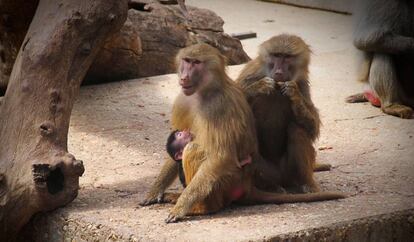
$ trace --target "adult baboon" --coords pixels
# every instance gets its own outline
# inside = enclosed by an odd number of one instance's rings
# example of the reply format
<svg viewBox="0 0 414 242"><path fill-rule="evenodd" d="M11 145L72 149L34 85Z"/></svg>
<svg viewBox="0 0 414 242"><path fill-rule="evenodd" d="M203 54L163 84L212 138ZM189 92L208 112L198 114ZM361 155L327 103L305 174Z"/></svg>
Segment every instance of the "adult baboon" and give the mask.
<svg viewBox="0 0 414 242"><path fill-rule="evenodd" d="M225 73L225 60L218 50L206 44L198 44L182 49L177 56L178 70L180 78L179 83L182 90L175 101L173 108L171 122L174 130L190 130L194 135L194 140L184 149L183 164L187 186L181 194L170 194L166 200L177 202L165 222L174 222L188 214L203 214L215 212L235 201L248 204L316 201L343 198L343 194L331 193L293 194L279 194L260 191L252 184L252 166L248 165L240 167L238 162L251 155L253 162L260 162L257 150L257 143L252 112L241 90ZM164 190L172 183L177 176L178 171L176 161L168 160L164 165L159 176L150 191L147 197L141 204L146 205L164 201Z"/></svg>
<svg viewBox="0 0 414 242"><path fill-rule="evenodd" d="M277 189L281 187L294 192L315 192L320 190L313 177L313 171L315 167L315 158L316 154L313 143L319 134L320 122L318 111L311 100L308 73L308 67L310 60L310 50L307 44L299 37L294 35L282 34L271 38L259 46L259 56L246 65L239 76L237 81L243 89L254 114L259 145L259 152L267 162L256 176L259 188L270 189Z"/></svg>
<svg viewBox="0 0 414 242"><path fill-rule="evenodd" d="M352 95L345 100L351 103L369 101L375 106L380 106L384 113L404 118L412 118L414 103L414 2L405 0L363 0L357 2L355 14L355 22L354 45L362 52L363 60L359 75L359 80L369 84L369 89L363 93Z"/></svg>

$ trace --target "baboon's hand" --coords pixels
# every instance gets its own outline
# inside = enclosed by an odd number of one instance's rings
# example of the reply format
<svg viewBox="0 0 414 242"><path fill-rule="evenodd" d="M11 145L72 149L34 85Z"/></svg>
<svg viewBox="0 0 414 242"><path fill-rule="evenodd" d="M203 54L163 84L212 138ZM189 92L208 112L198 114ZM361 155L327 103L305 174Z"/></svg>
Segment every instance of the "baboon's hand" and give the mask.
<svg viewBox="0 0 414 242"><path fill-rule="evenodd" d="M298 87L296 82L294 81L289 81L285 82L278 82L277 84L280 86L282 94L291 98L296 98L300 97L300 95Z"/></svg>
<svg viewBox="0 0 414 242"><path fill-rule="evenodd" d="M166 223L175 223L179 221L179 217L178 217L175 215L170 213L166 219L165 220Z"/></svg>
<svg viewBox="0 0 414 242"><path fill-rule="evenodd" d="M262 93L267 95L271 93L275 88L276 85L274 79L273 79L269 77L264 77L259 81L260 83L259 93Z"/></svg>
<svg viewBox="0 0 414 242"><path fill-rule="evenodd" d="M144 206L145 206L151 205L157 203L162 203L163 201L163 193L155 194L153 193L149 193L145 199L139 203L139 205Z"/></svg>
<svg viewBox="0 0 414 242"><path fill-rule="evenodd" d="M184 218L185 215L180 211L182 210L175 208L177 207L176 205L165 220L166 223L173 223L177 222L183 218Z"/></svg>

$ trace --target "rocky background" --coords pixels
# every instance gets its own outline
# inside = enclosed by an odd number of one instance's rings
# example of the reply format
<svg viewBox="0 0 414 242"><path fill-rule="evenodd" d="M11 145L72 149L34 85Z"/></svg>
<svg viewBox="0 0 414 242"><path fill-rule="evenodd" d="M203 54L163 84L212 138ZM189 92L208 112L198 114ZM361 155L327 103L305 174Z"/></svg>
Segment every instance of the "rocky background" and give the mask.
<svg viewBox="0 0 414 242"><path fill-rule="evenodd" d="M243 49L240 41L224 33L223 28L224 21L216 14L210 10L187 6L188 16L184 16L182 11L174 1L159 1L131 0L129 4L128 18L121 30L111 38L107 40L88 72L83 83L90 84L122 80L171 73L175 72L174 58L179 49L200 42L206 42L218 48L228 59L229 65L245 63L250 59ZM0 95L5 91L14 61L23 38L15 39L13 44L7 43L0 38L0 54L4 52L4 48L11 49L10 44L15 51L0 55ZM6 15L0 9L0 15ZM2 32L0 37L8 33Z"/></svg>

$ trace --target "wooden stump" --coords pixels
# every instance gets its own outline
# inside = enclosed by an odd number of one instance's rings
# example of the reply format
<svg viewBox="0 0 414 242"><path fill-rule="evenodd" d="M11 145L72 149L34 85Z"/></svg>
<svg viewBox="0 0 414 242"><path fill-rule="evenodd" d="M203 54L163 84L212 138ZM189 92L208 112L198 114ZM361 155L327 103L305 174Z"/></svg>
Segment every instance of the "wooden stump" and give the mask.
<svg viewBox="0 0 414 242"><path fill-rule="evenodd" d="M35 212L51 210L71 202L77 195L79 179L84 170L82 162L67 152L67 135L72 107L80 85L89 67L108 36L120 29L127 16L127 0L112 1L100 0L40 0L39 4L14 64L6 93L0 104L0 241L11 240ZM19 8L25 8L22 4Z"/></svg>

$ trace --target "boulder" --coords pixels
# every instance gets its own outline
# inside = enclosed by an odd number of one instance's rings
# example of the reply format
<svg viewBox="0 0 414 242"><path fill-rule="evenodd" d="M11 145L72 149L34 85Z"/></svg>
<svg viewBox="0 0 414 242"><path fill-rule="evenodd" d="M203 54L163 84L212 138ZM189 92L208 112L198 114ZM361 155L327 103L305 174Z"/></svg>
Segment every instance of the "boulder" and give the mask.
<svg viewBox="0 0 414 242"><path fill-rule="evenodd" d="M200 42L208 43L219 49L227 57L229 65L246 63L250 59L243 49L240 41L224 33L223 28L224 21L220 17L210 10L187 6L188 18L184 16L178 5L164 4L148 1L131 1L127 20L121 30L107 41L94 61L85 78L84 83L96 83L113 81L172 73L176 71L174 60L176 53L182 48Z"/></svg>

